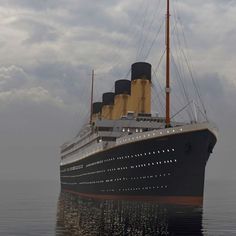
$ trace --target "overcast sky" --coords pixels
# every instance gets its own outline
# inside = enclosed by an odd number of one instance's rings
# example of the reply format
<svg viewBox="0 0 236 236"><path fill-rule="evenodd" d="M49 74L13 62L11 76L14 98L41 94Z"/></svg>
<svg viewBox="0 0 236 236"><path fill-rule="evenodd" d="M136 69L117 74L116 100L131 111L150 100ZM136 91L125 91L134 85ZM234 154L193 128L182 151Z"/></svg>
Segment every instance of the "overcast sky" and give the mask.
<svg viewBox="0 0 236 236"><path fill-rule="evenodd" d="M165 0L36 0L0 0L0 6L0 179L59 179L59 157L60 145L78 132L80 127L88 119L91 69L95 68L96 80L95 98L99 99L101 93L111 90L115 80L125 78L132 62L146 60L156 67L163 51L164 34L163 28ZM176 29L183 29L188 43L182 44L183 48L188 54L206 106L210 119L216 123L220 131L220 136L213 154L208 162L206 175L207 179L236 179L235 169L236 161L235 155L236 151L236 104L236 73L235 69L236 55L236 0L172 0L175 6L172 10L172 23L178 13L178 22L172 31L176 33ZM161 80L163 66L159 66L159 73Z"/></svg>

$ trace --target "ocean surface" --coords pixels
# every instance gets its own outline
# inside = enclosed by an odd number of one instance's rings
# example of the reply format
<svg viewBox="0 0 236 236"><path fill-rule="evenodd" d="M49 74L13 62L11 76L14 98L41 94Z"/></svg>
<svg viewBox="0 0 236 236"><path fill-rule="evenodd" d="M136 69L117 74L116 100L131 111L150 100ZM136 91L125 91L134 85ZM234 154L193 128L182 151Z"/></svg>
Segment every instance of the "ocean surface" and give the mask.
<svg viewBox="0 0 236 236"><path fill-rule="evenodd" d="M160 205L156 203L144 202L112 201L97 201L86 199L82 199L68 193L60 193L60 187L58 182L50 181L6 181L0 180L0 236L41 236L54 235L58 236L81 235L85 236L94 235L143 235L210 235L215 236L236 235L236 183L228 181L224 182L220 181L206 181L205 188L205 195L203 208L190 206L186 207L180 206Z"/></svg>

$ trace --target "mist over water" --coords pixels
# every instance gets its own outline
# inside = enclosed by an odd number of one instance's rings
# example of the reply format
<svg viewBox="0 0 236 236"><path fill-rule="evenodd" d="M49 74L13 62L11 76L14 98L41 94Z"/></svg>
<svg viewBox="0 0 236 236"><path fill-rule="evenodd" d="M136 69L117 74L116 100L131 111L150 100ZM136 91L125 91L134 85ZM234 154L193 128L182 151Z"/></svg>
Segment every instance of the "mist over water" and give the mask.
<svg viewBox="0 0 236 236"><path fill-rule="evenodd" d="M97 235L215 235L236 235L236 187L234 182L206 181L204 204L202 208L198 207L191 207L160 205L156 203L144 202L112 201L96 201L87 199L83 199L65 192L60 193L59 183L54 181L0 181L1 190L0 199L0 235L9 236L20 235L29 236L52 235L62 236L77 235L90 236Z"/></svg>

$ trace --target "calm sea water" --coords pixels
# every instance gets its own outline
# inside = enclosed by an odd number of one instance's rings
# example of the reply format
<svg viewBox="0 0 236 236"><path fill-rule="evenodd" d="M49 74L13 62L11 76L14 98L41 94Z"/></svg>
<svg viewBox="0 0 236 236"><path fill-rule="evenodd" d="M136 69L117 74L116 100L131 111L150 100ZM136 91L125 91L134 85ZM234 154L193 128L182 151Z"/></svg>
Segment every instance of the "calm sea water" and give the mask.
<svg viewBox="0 0 236 236"><path fill-rule="evenodd" d="M86 236L93 235L182 235L236 235L236 184L233 182L227 182L207 181L205 187L205 198L203 208L160 205L155 203L116 201L96 201L81 199L70 194L66 193L60 193L59 183L51 181L0 181L0 236L28 236L55 235L59 236L80 235Z"/></svg>

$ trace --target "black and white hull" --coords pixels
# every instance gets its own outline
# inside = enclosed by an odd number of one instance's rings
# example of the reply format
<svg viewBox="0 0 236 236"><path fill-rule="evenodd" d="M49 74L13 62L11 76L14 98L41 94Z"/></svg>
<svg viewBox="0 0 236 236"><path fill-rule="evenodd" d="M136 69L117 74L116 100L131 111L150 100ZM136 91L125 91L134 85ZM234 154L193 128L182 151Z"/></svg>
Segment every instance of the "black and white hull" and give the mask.
<svg viewBox="0 0 236 236"><path fill-rule="evenodd" d="M114 147L95 153L85 158L61 166L61 183L62 189L75 192L85 196L110 197L121 197L134 199L139 198L154 198L175 200L175 199L188 197L202 201L204 186L205 167L211 152L216 142L216 135L214 130L207 124L201 124L189 125L178 127L147 132L142 133L142 136L134 136L130 135L129 139L120 139Z"/></svg>

